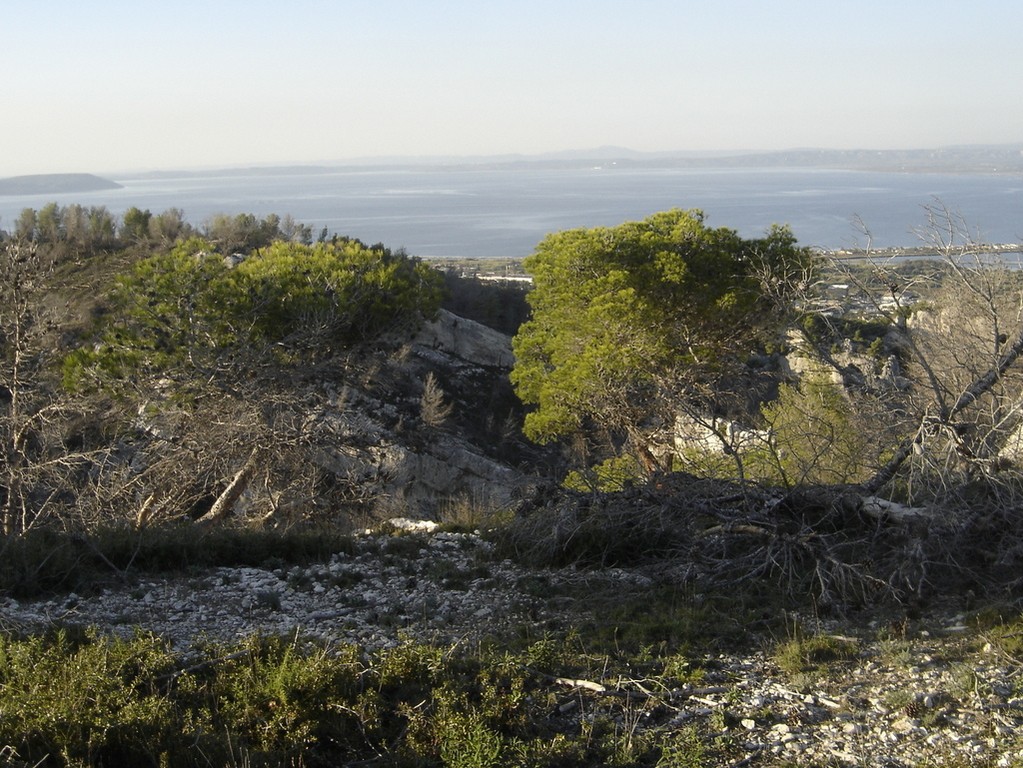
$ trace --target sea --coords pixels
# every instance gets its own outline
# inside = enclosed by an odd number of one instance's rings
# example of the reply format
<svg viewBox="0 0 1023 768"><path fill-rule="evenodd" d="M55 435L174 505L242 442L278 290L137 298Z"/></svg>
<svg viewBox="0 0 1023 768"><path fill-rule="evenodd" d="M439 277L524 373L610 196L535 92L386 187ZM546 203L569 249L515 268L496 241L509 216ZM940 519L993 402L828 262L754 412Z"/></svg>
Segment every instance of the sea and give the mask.
<svg viewBox="0 0 1023 768"><path fill-rule="evenodd" d="M543 165L340 168L275 168L105 176L123 185L120 189L86 193L0 197L0 229L12 230L22 208L39 208L50 202L106 207L117 216L133 205L156 213L178 207L197 228L216 214L290 215L319 234L322 230L396 248L420 257L519 258L528 255L547 234L565 229L611 226L673 208L702 209L708 225L733 228L746 238L760 236L774 224L789 225L800 244L827 249L918 247L927 236L930 209L946 211L978 241L1000 244L1023 243L1023 175L857 171L810 168L734 168L624 167L612 163L582 167L548 167Z"/></svg>

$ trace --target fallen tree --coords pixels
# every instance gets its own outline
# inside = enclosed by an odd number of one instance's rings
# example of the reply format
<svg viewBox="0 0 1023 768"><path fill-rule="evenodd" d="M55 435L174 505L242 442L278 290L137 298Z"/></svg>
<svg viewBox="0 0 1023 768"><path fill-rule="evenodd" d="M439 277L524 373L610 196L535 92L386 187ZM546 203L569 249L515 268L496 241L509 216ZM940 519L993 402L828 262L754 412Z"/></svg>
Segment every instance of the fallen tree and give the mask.
<svg viewBox="0 0 1023 768"><path fill-rule="evenodd" d="M949 509L913 508L865 495L862 486L833 486L786 489L672 473L621 491L582 493L547 486L525 502L501 537L511 554L535 565L592 567L647 566L659 577L690 588L743 589L758 582L770 583L794 598L812 597L818 608L841 610L886 602L911 603L968 594L1004 595L1018 587L1018 568L1023 548L1023 530L1009 509L997 504Z"/></svg>

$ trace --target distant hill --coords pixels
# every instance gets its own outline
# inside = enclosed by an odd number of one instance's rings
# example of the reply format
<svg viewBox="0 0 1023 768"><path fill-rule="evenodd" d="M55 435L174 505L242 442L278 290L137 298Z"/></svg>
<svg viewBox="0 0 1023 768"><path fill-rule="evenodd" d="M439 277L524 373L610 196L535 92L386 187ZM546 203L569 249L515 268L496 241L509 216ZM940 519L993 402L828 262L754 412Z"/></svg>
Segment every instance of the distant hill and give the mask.
<svg viewBox="0 0 1023 768"><path fill-rule="evenodd" d="M966 145L919 149L891 149L887 150L806 148L768 151L749 150L685 151L638 151L616 145L536 154L379 156L322 161L318 163L269 164L142 171L122 176L133 179L157 179L175 177L237 176L261 176L329 174L352 170L390 170L413 169L419 171L464 169L471 170L514 170L518 168L573 168L605 167L723 169L774 168L812 168L887 172L1000 173L1023 173L1023 143L996 145ZM0 180L0 194L17 194L4 189L4 185L19 179ZM47 177L17 177L21 179L41 179ZM97 179L115 187L115 183Z"/></svg>
<svg viewBox="0 0 1023 768"><path fill-rule="evenodd" d="M738 167L814 167L838 169L907 172L1020 173L1023 169L1023 145L1001 145L952 146L930 149L898 150L862 150L796 149L784 151L743 154L727 157L701 158L685 158L680 161L687 165Z"/></svg>
<svg viewBox="0 0 1023 768"><path fill-rule="evenodd" d="M892 150L851 150L803 148L774 151L722 152L640 152L618 147L603 147L592 150L562 152L518 158L515 162L548 165L563 164L612 163L627 167L740 168L815 168L896 172L1023 173L1023 144L998 145L951 146L928 149Z"/></svg>
<svg viewBox="0 0 1023 768"><path fill-rule="evenodd" d="M78 173L68 174L44 174L17 176L0 179L0 195L25 195L88 192L122 188L122 185L110 180L90 174Z"/></svg>

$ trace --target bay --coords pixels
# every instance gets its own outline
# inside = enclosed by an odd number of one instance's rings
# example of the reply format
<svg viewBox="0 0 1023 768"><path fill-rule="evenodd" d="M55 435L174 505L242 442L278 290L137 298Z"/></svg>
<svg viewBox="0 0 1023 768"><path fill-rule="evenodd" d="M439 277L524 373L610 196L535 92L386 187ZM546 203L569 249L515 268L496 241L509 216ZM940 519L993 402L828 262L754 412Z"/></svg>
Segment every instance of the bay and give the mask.
<svg viewBox="0 0 1023 768"><path fill-rule="evenodd" d="M942 205L958 215L978 240L998 244L1023 242L1023 176L1012 174L897 173L804 168L720 169L606 165L568 168L528 165L501 167L450 166L432 167L245 169L219 172L108 176L123 188L89 193L0 197L0 228L11 230L23 207L39 208L48 203L102 205L118 216L132 205L155 212L179 207L196 227L219 213L288 214L313 228L406 250L421 257L524 257L549 232L578 227L609 226L675 207L703 209L710 226L730 226L746 237L760 236L774 223L789 225L801 244L830 249L864 247L868 240L857 221L868 227L873 247L913 247L921 244L919 230L927 226L926 206Z"/></svg>

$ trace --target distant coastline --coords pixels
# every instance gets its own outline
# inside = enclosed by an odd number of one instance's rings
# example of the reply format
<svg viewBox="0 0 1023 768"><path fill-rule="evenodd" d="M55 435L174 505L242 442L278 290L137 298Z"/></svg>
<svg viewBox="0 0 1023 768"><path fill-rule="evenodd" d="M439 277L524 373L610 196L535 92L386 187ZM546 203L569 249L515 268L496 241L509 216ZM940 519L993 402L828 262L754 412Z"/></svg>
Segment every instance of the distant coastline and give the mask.
<svg viewBox="0 0 1023 768"><path fill-rule="evenodd" d="M80 173L68 173L66 174L43 174L16 176L0 179L0 195L15 196L42 194L61 194L109 190L124 188L121 184L92 174Z"/></svg>
<svg viewBox="0 0 1023 768"><path fill-rule="evenodd" d="M678 151L644 152L616 146L535 154L420 156L382 156L304 163L271 163L199 168L159 169L122 173L117 176L125 180L183 178L308 175L325 175L348 172L441 171L571 170L584 168L729 170L760 169L772 170L809 169L862 171L892 173L1023 174L1023 143L1003 145L971 145L918 149L858 150L803 148L769 151Z"/></svg>
<svg viewBox="0 0 1023 768"><path fill-rule="evenodd" d="M290 216L313 229L399 248L421 257L526 257L547 234L568 229L612 226L674 208L700 208L712 225L733 228L744 237L758 237L775 224L788 225L802 244L828 249L853 249L868 241L873 248L916 247L929 241L919 233L927 227L929 206L945 207L980 243L1023 243L1021 173L870 172L808 167L681 167L673 162L629 161L625 149L605 148L606 157L570 158L499 164L422 165L300 166L103 175L121 187L85 192L11 194L0 196L0 230L14 231L25 208L38 209L52 202L62 206L104 207L116 218L133 206L156 214L174 208L196 228L218 215Z"/></svg>
<svg viewBox="0 0 1023 768"><path fill-rule="evenodd" d="M639 151L617 145L532 154L376 156L306 162L273 162L218 166L123 170L111 175L125 181L254 176L325 175L350 172L439 171L475 171L603 169L775 170L810 169L879 172L884 173L1023 174L1023 142L998 145L965 145L915 149L870 149L793 148L784 150L674 151ZM0 195L54 194L99 191L122 188L120 183L90 173L48 173L0 178Z"/></svg>

